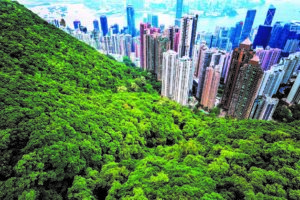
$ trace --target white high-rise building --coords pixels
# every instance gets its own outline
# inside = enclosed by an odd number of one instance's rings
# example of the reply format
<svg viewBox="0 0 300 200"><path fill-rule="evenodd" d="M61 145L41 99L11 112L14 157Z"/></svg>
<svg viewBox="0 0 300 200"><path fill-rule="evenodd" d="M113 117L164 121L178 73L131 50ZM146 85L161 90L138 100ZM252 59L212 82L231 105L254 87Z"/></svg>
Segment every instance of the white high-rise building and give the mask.
<svg viewBox="0 0 300 200"><path fill-rule="evenodd" d="M283 70L284 66L281 64L277 64L279 65L274 65L271 69L264 72L263 78L261 83L260 88L258 92L258 96L266 95L271 97L275 94L276 94L284 75L285 71Z"/></svg>
<svg viewBox="0 0 300 200"><path fill-rule="evenodd" d="M259 96L255 101L252 108L249 118L250 119L269 120L271 120L277 106L279 102L279 99L275 98L272 98L268 96L262 95L264 96Z"/></svg>
<svg viewBox="0 0 300 200"><path fill-rule="evenodd" d="M197 29L198 15L194 15L196 16L186 16L182 17L181 22L180 36L179 41L179 45L178 52L179 58L186 56L187 56L190 58L192 58L193 54L193 50L195 42L196 34Z"/></svg>
<svg viewBox="0 0 300 200"><path fill-rule="evenodd" d="M290 103L295 103L299 104L300 102L300 72L297 77L289 94L287 98L287 102Z"/></svg>
<svg viewBox="0 0 300 200"><path fill-rule="evenodd" d="M191 86L190 85L191 81L190 81L193 77L192 63L191 59L187 56L183 57L178 60L178 65L176 69L176 76L175 81L176 79L175 85L174 100L182 105L187 105Z"/></svg>
<svg viewBox="0 0 300 200"><path fill-rule="evenodd" d="M291 77L294 71L299 68L300 64L300 52L296 52L298 53L290 54L289 57L286 59L282 59L284 60L283 62L284 66L285 74L283 78L282 83L287 83Z"/></svg>
<svg viewBox="0 0 300 200"><path fill-rule="evenodd" d="M177 58L178 58L178 54L174 51L173 50L169 50L169 51L163 53L163 58L162 77L162 88L161 95L164 96L168 97L171 99L173 99L174 95L176 79L176 71L178 63Z"/></svg>

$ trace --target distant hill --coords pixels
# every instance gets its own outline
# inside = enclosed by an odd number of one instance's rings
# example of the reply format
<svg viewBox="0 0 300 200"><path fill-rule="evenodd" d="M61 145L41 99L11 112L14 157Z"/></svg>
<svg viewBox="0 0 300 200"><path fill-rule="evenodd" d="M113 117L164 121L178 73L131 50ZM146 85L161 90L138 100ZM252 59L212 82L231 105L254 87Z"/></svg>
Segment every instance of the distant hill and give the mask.
<svg viewBox="0 0 300 200"><path fill-rule="evenodd" d="M0 199L10 200L17 199L127 199L206 199L300 199L300 193L300 121L287 124L252 120L218 119L212 114L208 116L198 111L194 112L174 102L160 96L156 91L159 85L149 73L114 61L44 21L23 6L15 2L0 1Z"/></svg>

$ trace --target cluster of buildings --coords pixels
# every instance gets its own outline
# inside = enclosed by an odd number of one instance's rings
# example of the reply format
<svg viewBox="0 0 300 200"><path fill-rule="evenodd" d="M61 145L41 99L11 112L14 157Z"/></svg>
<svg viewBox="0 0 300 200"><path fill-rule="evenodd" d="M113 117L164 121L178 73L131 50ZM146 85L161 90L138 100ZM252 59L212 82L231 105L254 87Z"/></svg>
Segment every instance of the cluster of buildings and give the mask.
<svg viewBox="0 0 300 200"><path fill-rule="evenodd" d="M300 59L299 45L300 37L300 22L292 22L284 24L277 22L272 26L273 18L276 10L272 5L268 10L264 24L256 29L252 27L257 10L248 10L245 20L236 23L234 27L217 27L214 33L197 32L198 15L192 15L182 16L182 8L183 0L177 0L175 25L166 28L162 25L158 26L157 16L149 15L147 23L140 23L139 29L136 29L134 8L129 4L126 9L128 26L120 29L117 23L109 28L106 16L101 16L99 21L93 20L94 30L89 32L78 20L74 21L74 29L67 28L57 20L52 23L63 29L79 39L98 49L102 53L109 54L121 61L125 55L140 68L153 72L162 83L161 95L169 98L183 105L189 105L190 98L196 98L203 109L212 110L219 102L222 109L229 116L240 119L255 119L270 120L280 99L272 98L282 85L290 85L291 89L285 101L291 104L300 102L300 77L299 73ZM223 89L222 97L218 99L217 95L221 84Z"/></svg>

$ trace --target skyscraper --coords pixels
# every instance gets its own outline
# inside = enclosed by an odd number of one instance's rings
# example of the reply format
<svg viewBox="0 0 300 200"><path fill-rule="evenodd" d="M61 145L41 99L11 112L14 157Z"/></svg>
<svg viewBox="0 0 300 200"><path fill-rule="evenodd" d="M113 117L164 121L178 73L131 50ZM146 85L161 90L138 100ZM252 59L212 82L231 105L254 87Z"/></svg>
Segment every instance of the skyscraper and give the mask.
<svg viewBox="0 0 300 200"><path fill-rule="evenodd" d="M220 29L220 30L218 34L217 41L217 47L220 49L227 50L225 51L230 51L232 47L232 45L230 41L230 29L223 27L221 28Z"/></svg>
<svg viewBox="0 0 300 200"><path fill-rule="evenodd" d="M73 22L74 26L75 31L76 30L80 28L81 22L78 20L76 20Z"/></svg>
<svg viewBox="0 0 300 200"><path fill-rule="evenodd" d="M272 5L271 4L268 10L264 24L264 25L271 26L273 20L274 14L275 16L276 8Z"/></svg>
<svg viewBox="0 0 300 200"><path fill-rule="evenodd" d="M107 17L104 15L103 14L100 18L101 27L103 35L104 36L106 36L108 32L108 26Z"/></svg>
<svg viewBox="0 0 300 200"><path fill-rule="evenodd" d="M155 44L155 71L158 80L162 80L162 76L163 60L163 53L170 49L170 43L168 38L160 35L161 36L156 37Z"/></svg>
<svg viewBox="0 0 300 200"><path fill-rule="evenodd" d="M291 54L288 58L284 58L283 61L284 69L285 73L283 78L282 83L286 84L290 79L294 71L299 68L300 64L300 52L296 52L298 53Z"/></svg>
<svg viewBox="0 0 300 200"><path fill-rule="evenodd" d="M198 67L198 85L196 95L197 98L201 98L202 97L203 89L205 85L206 69L210 66L212 58L212 56L215 52L214 51L209 49L205 49L205 47L202 48L200 54L198 58L202 60L199 60L198 62L199 66Z"/></svg>
<svg viewBox="0 0 300 200"><path fill-rule="evenodd" d="M179 47L178 51L179 57L189 56L191 59L192 55L195 42L196 33L197 29L198 15L194 15L196 16L186 16L181 19L180 39L179 40Z"/></svg>
<svg viewBox="0 0 300 200"><path fill-rule="evenodd" d="M229 53L229 52L225 54L225 58L223 66L221 78L222 77L224 81L224 83L226 83L227 77L229 71L230 65L231 60L232 52Z"/></svg>
<svg viewBox="0 0 300 200"><path fill-rule="evenodd" d="M93 22L93 24L94 30L99 32L100 30L99 22L96 18Z"/></svg>
<svg viewBox="0 0 300 200"><path fill-rule="evenodd" d="M271 36L269 42L269 46L272 48L278 48L277 43L283 28L283 25L282 27L281 22L276 22L273 27L272 31L271 32Z"/></svg>
<svg viewBox="0 0 300 200"><path fill-rule="evenodd" d="M250 62L248 61L253 57L254 53L252 49L252 44L251 42L248 38L240 44L239 48L236 48L233 52L231 58L230 66L223 95L221 103L222 104L224 109L229 109L232 100L235 87L236 86L239 73L241 67Z"/></svg>
<svg viewBox="0 0 300 200"><path fill-rule="evenodd" d="M299 104L300 102L300 72L297 77L289 94L287 98L287 102L290 103L295 103Z"/></svg>
<svg viewBox="0 0 300 200"><path fill-rule="evenodd" d="M158 28L159 28L158 23L158 15L152 15L152 26Z"/></svg>
<svg viewBox="0 0 300 200"><path fill-rule="evenodd" d="M288 53L292 53L296 52L299 48L300 36L299 38L293 39L288 39L286 42L285 46L283 50L283 52Z"/></svg>
<svg viewBox="0 0 300 200"><path fill-rule="evenodd" d="M250 31L251 33L252 28L256 13L256 10L248 10L247 13L245 20L245 21L241 35L240 40L241 43L243 41L250 36Z"/></svg>
<svg viewBox="0 0 300 200"><path fill-rule="evenodd" d="M274 112L278 104L279 100L280 99L274 98L272 98L268 96L266 96L262 95L264 96L259 96L255 101L252 107L251 112L249 118L250 119L267 120L271 120Z"/></svg>
<svg viewBox="0 0 300 200"><path fill-rule="evenodd" d="M243 26L244 23L241 21L239 22L237 22L235 27L232 33L231 38L232 45L232 49L236 49L234 48L238 47L239 43L242 30Z"/></svg>
<svg viewBox="0 0 300 200"><path fill-rule="evenodd" d="M115 24L111 26L112 32L114 34L118 34L119 32L119 25L117 24Z"/></svg>
<svg viewBox="0 0 300 200"><path fill-rule="evenodd" d="M194 76L198 78L201 72L203 67L202 67L204 63L208 63L210 62L210 60L205 62L205 60L203 60L208 58L206 57L205 56L205 52L209 50L209 49L206 45L202 43L199 47L198 46L194 46L196 47L199 48L195 64L195 71ZM205 64L207 65L209 64ZM209 66L205 66L207 67Z"/></svg>
<svg viewBox="0 0 300 200"><path fill-rule="evenodd" d="M255 49L257 57L258 55L259 57L261 62L261 66L264 71L269 70L271 67L272 66L278 63L280 57L281 51L280 49L276 48L275 49L267 47L268 48L262 49L264 48L257 48Z"/></svg>
<svg viewBox="0 0 300 200"><path fill-rule="evenodd" d="M266 25L260 25L259 27L253 43L253 48L256 48L258 46L263 46L261 47L265 48L267 47L271 36L272 26Z"/></svg>
<svg viewBox="0 0 300 200"><path fill-rule="evenodd" d="M262 96L264 95L272 97L275 93L276 94L282 81L284 73L283 66L284 65L279 64L274 66L269 70L265 71L264 73L260 87L258 91L258 96Z"/></svg>
<svg viewBox="0 0 300 200"><path fill-rule="evenodd" d="M187 105L191 86L190 83L190 79L192 79L192 63L190 58L186 56L178 59L178 66L176 69L176 76L175 81L176 79L175 85L174 100L182 105Z"/></svg>
<svg viewBox="0 0 300 200"><path fill-rule="evenodd" d="M145 58L144 51L145 53L144 46L145 46L144 43L144 35L146 34L147 24L143 23L141 23L140 26L140 67L144 69L145 69L146 66L144 66Z"/></svg>
<svg viewBox="0 0 300 200"><path fill-rule="evenodd" d="M176 7L176 14L175 25L179 27L180 27L180 21L182 16L183 0L177 0Z"/></svg>
<svg viewBox="0 0 300 200"><path fill-rule="evenodd" d="M211 66L206 69L206 74L205 78L203 91L200 103L203 107L207 107L208 109L212 109L214 106L218 88L220 80L220 65L214 66L216 68L214 68Z"/></svg>
<svg viewBox="0 0 300 200"><path fill-rule="evenodd" d="M126 12L127 10L127 23L129 31L129 34L133 37L135 37L136 33L135 20L135 16L134 9L132 5L127 5Z"/></svg>
<svg viewBox="0 0 300 200"><path fill-rule="evenodd" d="M175 51L170 50L168 51L163 53L163 58L162 77L162 86L161 95L164 96L168 97L171 99L173 99L175 90L176 76L176 71L178 63L177 61L178 55Z"/></svg>
<svg viewBox="0 0 300 200"><path fill-rule="evenodd" d="M238 74L237 81L234 88L227 115L240 119L248 119L254 102L256 98L257 93L263 74L262 70L259 63L259 59L255 54L249 62L240 67Z"/></svg>

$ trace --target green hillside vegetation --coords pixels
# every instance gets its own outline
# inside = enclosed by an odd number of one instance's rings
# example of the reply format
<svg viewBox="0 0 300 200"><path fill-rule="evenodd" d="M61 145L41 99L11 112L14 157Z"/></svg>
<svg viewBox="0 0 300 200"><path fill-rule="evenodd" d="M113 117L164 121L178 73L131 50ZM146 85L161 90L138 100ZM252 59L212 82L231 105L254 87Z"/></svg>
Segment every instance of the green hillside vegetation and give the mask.
<svg viewBox="0 0 300 200"><path fill-rule="evenodd" d="M140 200L153 199L200 199L204 200L239 199L253 200L258 199L300 199L300 120L289 123L281 123L251 120L238 120L212 117L189 109L160 96L157 92L159 85L149 73L117 62L99 53L92 48L47 23L18 3L0 1L0 199L6 200L61 199L108 199Z"/></svg>

